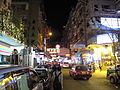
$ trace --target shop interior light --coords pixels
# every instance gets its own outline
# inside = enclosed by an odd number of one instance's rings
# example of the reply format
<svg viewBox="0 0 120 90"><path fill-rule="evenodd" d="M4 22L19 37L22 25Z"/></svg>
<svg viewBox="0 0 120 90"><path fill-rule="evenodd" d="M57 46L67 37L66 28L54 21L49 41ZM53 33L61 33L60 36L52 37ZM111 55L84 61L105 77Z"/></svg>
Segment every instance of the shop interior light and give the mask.
<svg viewBox="0 0 120 90"><path fill-rule="evenodd" d="M120 13L120 10L118 10L117 13Z"/></svg>

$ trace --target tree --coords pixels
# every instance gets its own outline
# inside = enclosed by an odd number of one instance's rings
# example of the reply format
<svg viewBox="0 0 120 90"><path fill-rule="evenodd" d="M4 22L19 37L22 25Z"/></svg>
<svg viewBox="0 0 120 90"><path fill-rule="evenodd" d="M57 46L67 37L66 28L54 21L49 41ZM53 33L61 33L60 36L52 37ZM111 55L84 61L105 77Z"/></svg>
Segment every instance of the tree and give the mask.
<svg viewBox="0 0 120 90"><path fill-rule="evenodd" d="M11 15L10 12L5 11L1 11L0 15L1 13L1 19L2 19L0 23L1 23L1 32L4 33L9 36L17 40L18 42L19 40L22 44L24 41L24 27L25 29L24 25L25 26L23 22L22 21L22 17L15 12L13 12L15 13Z"/></svg>

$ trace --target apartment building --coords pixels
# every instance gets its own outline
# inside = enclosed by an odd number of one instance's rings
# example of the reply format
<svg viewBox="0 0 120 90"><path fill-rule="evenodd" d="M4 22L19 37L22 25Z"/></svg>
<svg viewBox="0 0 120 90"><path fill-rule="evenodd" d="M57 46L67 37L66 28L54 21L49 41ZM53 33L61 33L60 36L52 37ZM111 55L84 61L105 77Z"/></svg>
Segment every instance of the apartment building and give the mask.
<svg viewBox="0 0 120 90"><path fill-rule="evenodd" d="M95 43L96 41L96 35L101 33L105 33L105 30L111 30L112 28L105 26L101 24L101 17L112 17L116 18L120 16L118 15L120 14L116 13L117 8L118 10L119 8L119 4L118 4L119 2L118 1L114 2L114 0L86 0L82 1L84 0L78 0L78 2L75 8L74 7L72 11L71 11L69 19L66 25L65 32L67 32L68 37L67 40L70 41L70 44L81 43L87 45L91 43ZM103 31L100 30L104 29L103 30Z"/></svg>
<svg viewBox="0 0 120 90"><path fill-rule="evenodd" d="M82 54L77 56L88 55L85 53L93 53L93 51L95 56L94 60L99 61L99 60L103 60L105 62L104 60L108 60L109 61L113 60L114 62L113 52L111 51L107 51L106 48L111 48L110 50L112 50L111 45L108 44L115 42L118 42L119 37L119 31L120 27L119 23L120 21L119 16L120 18L119 7L119 0L82 0L78 0L76 7L74 8L73 9L70 14L69 19L66 25L64 34L67 34L67 37L65 42L66 46L70 48L73 54L77 53ZM100 50L100 47L104 48L105 52L109 52L110 53L105 53L101 51L99 53L96 51ZM82 49L85 47L87 47L86 49ZM83 50L82 52L80 51ZM87 61L86 59L85 61Z"/></svg>
<svg viewBox="0 0 120 90"><path fill-rule="evenodd" d="M120 7L120 0L114 0L114 2L117 10L118 9L119 11Z"/></svg>
<svg viewBox="0 0 120 90"><path fill-rule="evenodd" d="M46 27L45 17L44 10L43 0L12 0L12 8L13 12L18 13L16 14L20 15L21 18L25 26L25 27L24 31L25 30L24 34L25 40L24 40L26 45L30 46L31 47L40 47L38 48L43 49L43 38L44 34L43 36L44 33L43 33Z"/></svg>
<svg viewBox="0 0 120 90"><path fill-rule="evenodd" d="M9 8L11 4L11 0L0 0L0 11L3 10L8 9Z"/></svg>
<svg viewBox="0 0 120 90"><path fill-rule="evenodd" d="M10 20L10 12L11 14L10 10L11 4L11 0L0 0L0 63L3 64L1 63L6 64L8 64L8 61L10 64L11 60L11 56L13 53L13 48L17 47L18 45L20 50L21 46L23 45L17 41L13 39L14 38L9 35L12 33L11 30L11 26L15 27L14 26L13 23L12 23L8 20Z"/></svg>

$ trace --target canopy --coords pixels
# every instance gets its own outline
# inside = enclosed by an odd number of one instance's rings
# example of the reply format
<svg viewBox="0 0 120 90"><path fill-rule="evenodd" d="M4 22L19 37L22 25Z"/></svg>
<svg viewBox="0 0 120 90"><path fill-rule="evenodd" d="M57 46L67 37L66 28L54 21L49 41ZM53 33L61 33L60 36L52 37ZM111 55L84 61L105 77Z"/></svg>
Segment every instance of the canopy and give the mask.
<svg viewBox="0 0 120 90"><path fill-rule="evenodd" d="M17 42L13 39L12 39L7 36L0 33L0 42L3 42L8 44L12 46L20 46L23 45Z"/></svg>

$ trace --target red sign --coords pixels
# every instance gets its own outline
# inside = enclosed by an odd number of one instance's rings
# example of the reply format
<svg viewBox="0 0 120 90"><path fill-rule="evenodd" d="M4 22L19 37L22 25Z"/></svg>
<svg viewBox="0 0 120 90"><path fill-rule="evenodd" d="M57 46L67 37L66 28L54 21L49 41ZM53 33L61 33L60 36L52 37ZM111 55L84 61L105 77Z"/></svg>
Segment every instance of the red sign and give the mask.
<svg viewBox="0 0 120 90"><path fill-rule="evenodd" d="M49 52L51 54L55 53L59 53L60 51L60 49L52 48L47 48L47 52Z"/></svg>

